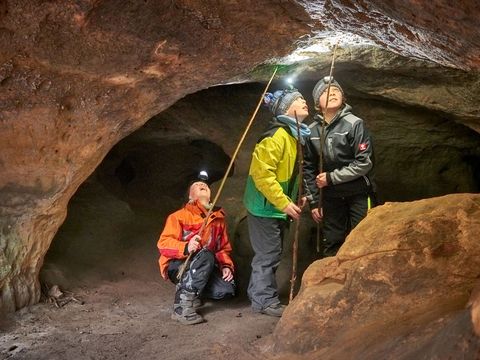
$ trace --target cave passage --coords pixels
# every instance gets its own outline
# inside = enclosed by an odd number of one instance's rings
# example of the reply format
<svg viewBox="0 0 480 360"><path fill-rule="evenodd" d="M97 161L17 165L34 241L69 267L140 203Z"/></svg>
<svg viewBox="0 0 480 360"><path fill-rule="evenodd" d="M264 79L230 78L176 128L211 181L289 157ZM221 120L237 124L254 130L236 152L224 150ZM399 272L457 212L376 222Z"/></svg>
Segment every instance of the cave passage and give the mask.
<svg viewBox="0 0 480 360"><path fill-rule="evenodd" d="M151 119L142 127L115 145L101 163L70 200L67 217L51 244L40 273L44 301L52 301L50 293L56 284L68 296L72 293L82 304L75 302L64 309L45 307L32 310L37 322L61 326L63 330L49 343L45 358L63 348L69 350L80 335L83 342L106 341L111 336L112 344L101 347L129 354L152 341L158 342L160 329L160 339L170 339L167 346L162 345L168 359L178 348L180 357L187 351L181 338L173 338L172 333L183 335L169 319L175 287L160 278L156 243L167 215L181 207L187 199L187 184L201 170L207 170L215 182L211 188L214 195L238 141L263 89L264 83L248 83L215 87L187 96ZM480 135L457 121L457 116L365 92L362 87L354 87L357 70L347 67L337 74L355 114L364 119L374 138L376 181L381 202L415 200L461 192L479 192ZM194 337L199 349L203 343L211 342L216 333L224 333L238 340L238 347L245 349L254 341L272 333L277 320L251 312L246 293L253 253L249 241L242 199L253 147L267 125L271 115L262 107L235 162L234 170L227 179L219 204L225 208L235 264L238 296L226 302L208 302L200 311L207 320L208 331ZM306 209L301 219L297 292L304 272L320 256L316 252L316 228ZM284 254L276 275L281 299L287 302L291 272L291 245L293 230L284 241ZM295 85L307 98L311 110L310 96L315 79L298 79ZM361 73L362 83L376 82L376 75ZM286 86L281 80L271 85L272 90ZM139 336L131 336L132 329L137 329ZM158 348L150 349L156 359Z"/></svg>
<svg viewBox="0 0 480 360"><path fill-rule="evenodd" d="M201 170L207 170L214 182L223 176L230 160L228 153L232 153L264 85L259 83L219 86L190 95L150 120L146 125L117 144L70 201L67 219L58 232L46 257L41 280L69 288L82 283L128 276L158 278L156 242L168 214L178 209L187 199L187 184ZM413 200L456 192L475 192L479 189L478 167L480 136L466 127L444 119L446 115L414 107L410 108L375 97L358 96L358 90L346 86L347 102L353 106L355 113L364 118L374 137L376 178L380 202ZM220 202L228 214L229 234L234 247L234 256L239 268L237 273L243 294L249 275L249 264L252 254L244 221L245 214L242 199L252 149L257 139L263 131L269 119L268 111L262 108L235 162L234 169L227 180ZM314 226L306 210L303 219L302 271L318 257L315 253ZM307 79L295 84L308 100L311 108L310 94L315 82ZM280 271L283 293L288 287L289 259ZM340 80L352 75L346 71L337 75ZM283 87L283 82L272 83L271 89ZM285 257L291 256L287 239ZM212 185L212 199L215 193L217 184Z"/></svg>

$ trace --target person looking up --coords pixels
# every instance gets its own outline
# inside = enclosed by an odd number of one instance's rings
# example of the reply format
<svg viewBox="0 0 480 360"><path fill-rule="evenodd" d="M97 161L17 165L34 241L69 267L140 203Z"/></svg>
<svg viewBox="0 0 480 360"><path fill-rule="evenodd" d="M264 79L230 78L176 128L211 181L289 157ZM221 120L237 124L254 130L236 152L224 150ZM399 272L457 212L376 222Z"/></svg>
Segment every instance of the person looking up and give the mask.
<svg viewBox="0 0 480 360"><path fill-rule="evenodd" d="M248 294L253 311L272 316L280 317L286 307L280 303L275 275L281 259L282 247L282 242L288 218L299 219L301 212L301 208L295 204L298 188L297 138L303 144L310 131L302 122L308 115L308 107L304 98L296 89L286 89L266 94L264 101L274 116L269 123L268 128L258 141L253 152L244 197L244 204L247 210L247 218L250 242L254 251L254 256L251 263L252 270L248 288ZM296 117L300 124L300 133L298 135Z"/></svg>
<svg viewBox="0 0 480 360"><path fill-rule="evenodd" d="M203 317L195 310L202 305L201 298L221 299L235 296L234 265L230 255L232 248L228 238L224 212L222 208L216 207L212 209L210 201L211 192L207 182L208 176L205 172L201 172L198 179L194 180L188 187L189 198L186 205L168 216L163 230L157 243L160 254L159 263L161 275L165 280L170 279L176 286L173 309L172 318L186 325L196 324L204 321ZM177 280L177 275L181 266L190 253L192 255L191 260L181 279ZM210 209L212 210L207 220L206 217ZM205 225L202 232L200 232L205 221Z"/></svg>
<svg viewBox="0 0 480 360"><path fill-rule="evenodd" d="M314 117L314 121L309 125L311 136L307 139L304 154L304 176L310 195L310 205L312 217L317 223L323 219L323 257L335 255L349 233L367 214L374 201L375 185L373 181L374 160L372 139L362 119L352 114L352 107L346 103L343 90L338 82L327 76L318 81L313 90L313 96L315 107L318 112ZM319 204L319 188L322 192L322 203ZM330 81L330 90L328 94L328 85ZM322 165L320 159L322 153Z"/></svg>

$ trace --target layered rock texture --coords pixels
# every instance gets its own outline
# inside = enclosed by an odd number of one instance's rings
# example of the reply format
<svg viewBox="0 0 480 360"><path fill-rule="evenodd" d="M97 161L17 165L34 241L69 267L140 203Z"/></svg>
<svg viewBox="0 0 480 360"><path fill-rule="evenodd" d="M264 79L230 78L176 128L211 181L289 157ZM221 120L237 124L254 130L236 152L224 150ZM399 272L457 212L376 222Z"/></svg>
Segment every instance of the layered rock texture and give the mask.
<svg viewBox="0 0 480 360"><path fill-rule="evenodd" d="M476 192L480 184L479 115L477 103L480 94L478 74L480 45L477 21L480 10L475 2L419 1L256 1L59 1L0 1L0 312L12 311L37 302L40 295L38 275L53 238L65 218L68 201L116 143L156 116L159 126L144 127L142 140L131 140L117 146L95 175L107 190L92 187L118 206L118 224L146 207L165 214L178 204L172 200L183 192L183 184L171 180L188 175L193 161L185 153L213 162L219 177L244 125L240 120L250 115L263 86L230 92L220 89L175 105L167 112L159 114L187 95L215 85L236 81L267 80L272 66L254 67L266 61L276 61L299 45L309 45L316 38L328 38L336 30L353 32L397 52L393 54L376 47L349 47L342 43L335 72L358 113L367 120L378 141L379 183L384 200L410 200L456 192ZM365 332L367 344L391 326L395 316L418 325L419 332L448 334L456 325L468 343L473 331L479 332L478 290L470 298L473 326L468 311L459 311L467 302L474 284L477 249L472 237L478 225L478 198L466 194L407 204L389 204L375 210L351 237L339 257L316 262L306 274L302 291L275 333L276 350L300 354L333 349L335 332L356 338L354 330ZM330 54L325 54L282 71L280 75L302 70L299 86L308 95L318 75L328 73ZM238 160L238 174L225 194L224 205L241 219L240 198L253 139ZM142 172L152 165L163 166L175 174L163 177L163 171ZM293 342L295 332L301 334L316 325L315 334ZM353 340L344 354L367 350ZM241 113L235 117L237 97L245 93ZM405 324L392 330L408 341ZM171 196L148 202L162 190ZM369 353L381 357L388 344ZM214 104L227 98L227 104L221 112ZM417 350L433 348L435 344L419 344ZM347 286L356 286L358 290L352 296ZM347 317L352 329L342 328ZM152 192L138 192L135 184ZM74 228L64 236L79 234ZM466 344L466 354L476 348ZM196 111L203 116L183 115ZM400 348L391 343L392 352Z"/></svg>
<svg viewBox="0 0 480 360"><path fill-rule="evenodd" d="M317 20L315 24L320 27L319 31L326 29L332 29L360 35L408 57L417 57L431 60L447 66L465 69L476 69L480 66L478 28L475 17L480 9L477 2L470 0L453 3L445 1L431 1L427 3L416 0L397 1L393 0L354 1L344 0L316 1L301 0L300 2L313 18Z"/></svg>
<svg viewBox="0 0 480 360"><path fill-rule="evenodd" d="M299 359L381 358L386 359L439 358L477 358L480 353L480 343L475 335L478 331L478 290L471 294L480 275L480 247L477 240L480 229L480 195L460 194L406 203L388 203L372 210L364 221L352 231L336 257L327 258L312 264L304 275L301 291L280 321L274 333L276 351L302 354ZM293 355L284 358L298 358Z"/></svg>

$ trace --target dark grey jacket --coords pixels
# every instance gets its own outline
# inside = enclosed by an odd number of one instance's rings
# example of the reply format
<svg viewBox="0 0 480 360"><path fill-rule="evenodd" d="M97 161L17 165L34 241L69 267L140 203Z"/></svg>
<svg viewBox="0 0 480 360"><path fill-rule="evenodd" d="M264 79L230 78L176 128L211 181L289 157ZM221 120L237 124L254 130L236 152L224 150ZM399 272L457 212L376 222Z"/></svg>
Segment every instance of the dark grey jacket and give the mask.
<svg viewBox="0 0 480 360"><path fill-rule="evenodd" d="M351 113L351 106L345 104L343 108L335 117L330 124L324 124L325 136L323 152L323 172L327 173L328 186L323 188L323 194L324 198L350 196L363 193L367 194L374 191L373 176L373 144L369 133L361 119ZM323 118L319 115L315 115L313 123L309 126L311 130L310 138L306 141L303 167L305 181L308 187L308 191L311 207L318 206L318 195L319 191L314 179L321 172L320 165L320 144Z"/></svg>

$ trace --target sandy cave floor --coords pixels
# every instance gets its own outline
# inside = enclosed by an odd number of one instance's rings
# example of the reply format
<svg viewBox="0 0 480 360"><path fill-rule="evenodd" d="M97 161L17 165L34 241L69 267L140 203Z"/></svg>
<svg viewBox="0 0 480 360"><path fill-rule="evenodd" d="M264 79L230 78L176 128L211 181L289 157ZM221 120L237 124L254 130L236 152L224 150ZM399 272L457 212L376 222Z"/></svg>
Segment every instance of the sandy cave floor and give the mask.
<svg viewBox="0 0 480 360"><path fill-rule="evenodd" d="M207 301L199 311L207 321L193 326L184 326L170 319L174 289L173 284L160 280L149 280L133 278L125 278L114 281L103 281L92 287L80 287L72 292L74 298L82 302L71 301L59 308L50 302L40 303L4 317L0 323L0 359L123 359L166 359L170 360L193 359L261 359L258 349L269 345L266 339L279 319L252 312L247 299L238 297L233 299L221 301Z"/></svg>

